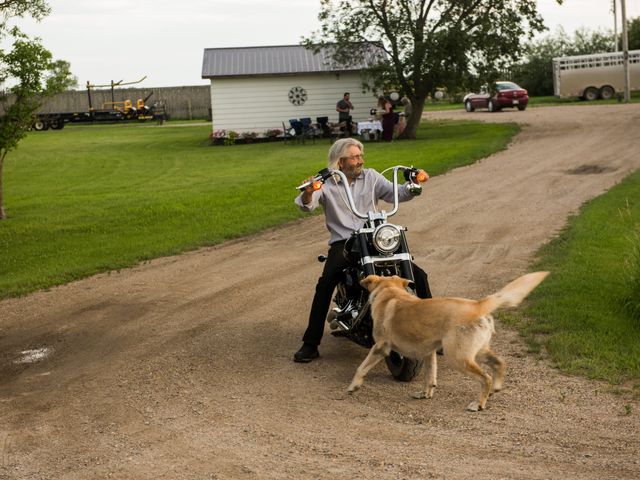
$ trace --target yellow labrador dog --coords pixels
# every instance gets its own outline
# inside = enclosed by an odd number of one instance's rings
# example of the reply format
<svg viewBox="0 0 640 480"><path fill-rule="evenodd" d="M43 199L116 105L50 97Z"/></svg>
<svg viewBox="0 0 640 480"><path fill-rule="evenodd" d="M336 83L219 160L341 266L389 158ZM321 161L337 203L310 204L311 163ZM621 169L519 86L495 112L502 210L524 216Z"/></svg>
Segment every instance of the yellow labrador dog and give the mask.
<svg viewBox="0 0 640 480"><path fill-rule="evenodd" d="M364 377L376 364L393 350L409 358L424 359L424 387L414 398L431 398L436 386L437 367L436 350L441 348L455 368L480 380L482 386L479 400L471 403L466 409L473 411L483 410L492 391L499 391L502 387L506 363L490 349L490 342L494 329L494 320L490 313L503 306L517 306L547 276L549 272L537 272L524 275L513 281L498 292L479 300L443 297L428 299L420 299L407 292L409 281L398 276L386 277L371 275L362 280L361 284L369 290L375 343L368 355L359 367L348 389L351 394L362 385ZM487 374L479 364L484 364L491 368L492 374Z"/></svg>

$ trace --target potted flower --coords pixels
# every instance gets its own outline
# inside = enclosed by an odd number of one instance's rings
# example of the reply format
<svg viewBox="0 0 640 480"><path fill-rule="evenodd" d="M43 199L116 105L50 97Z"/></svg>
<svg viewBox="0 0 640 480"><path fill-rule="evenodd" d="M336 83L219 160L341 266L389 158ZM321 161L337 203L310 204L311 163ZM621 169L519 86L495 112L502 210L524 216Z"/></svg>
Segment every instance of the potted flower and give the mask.
<svg viewBox="0 0 640 480"><path fill-rule="evenodd" d="M249 131L247 132L243 132L240 134L240 138L244 140L245 143L251 143L256 140L257 136L258 138L258 132Z"/></svg>
<svg viewBox="0 0 640 480"><path fill-rule="evenodd" d="M264 136L269 140L267 141L273 141L277 139L283 133L281 129L270 129L265 132Z"/></svg>
<svg viewBox="0 0 640 480"><path fill-rule="evenodd" d="M227 134L226 130L222 129L218 129L220 130L214 130L209 136L210 143L213 145L218 145L223 143L225 138Z"/></svg>

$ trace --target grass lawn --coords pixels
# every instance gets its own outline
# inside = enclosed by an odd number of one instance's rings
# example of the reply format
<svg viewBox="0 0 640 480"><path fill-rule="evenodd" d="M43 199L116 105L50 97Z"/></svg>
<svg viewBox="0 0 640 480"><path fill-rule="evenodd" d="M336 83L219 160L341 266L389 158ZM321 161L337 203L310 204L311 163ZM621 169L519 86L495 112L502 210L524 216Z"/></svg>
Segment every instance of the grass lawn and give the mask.
<svg viewBox="0 0 640 480"><path fill-rule="evenodd" d="M640 171L636 171L608 192L584 205L579 215L570 218L567 226L556 238L540 250L538 263L531 270L549 270L552 274L531 294L528 308L514 313L500 315L502 319L508 319L520 329L535 352L543 347L553 362L565 371L622 384L631 379L636 394L640 396Z"/></svg>
<svg viewBox="0 0 640 480"><path fill-rule="evenodd" d="M5 160L5 203L8 219L0 222L0 298L17 296L100 272L126 267L151 258L169 255L217 243L290 221L303 215L293 204L296 184L326 166L328 140L302 145L285 145L281 142L212 147L208 143L209 126L150 126L132 125L69 126L59 131L32 132ZM367 165L381 170L397 163L411 163L436 175L458 166L471 163L505 147L517 130L518 126L446 122L425 122L416 141L365 144Z"/></svg>

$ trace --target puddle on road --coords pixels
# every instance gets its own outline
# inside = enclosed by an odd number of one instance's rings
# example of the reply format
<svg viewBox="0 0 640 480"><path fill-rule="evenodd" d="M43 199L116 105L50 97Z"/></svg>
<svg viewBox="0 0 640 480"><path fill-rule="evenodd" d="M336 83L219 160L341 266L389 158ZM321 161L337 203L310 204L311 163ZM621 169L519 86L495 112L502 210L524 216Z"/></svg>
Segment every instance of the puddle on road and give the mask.
<svg viewBox="0 0 640 480"><path fill-rule="evenodd" d="M593 164L585 164L576 168L567 171L568 174L578 175L595 174L599 174L616 170L610 167Z"/></svg>
<svg viewBox="0 0 640 480"><path fill-rule="evenodd" d="M16 364L30 364L39 362L45 360L50 356L54 349L47 347L37 349L27 350L20 352L20 357L13 362Z"/></svg>

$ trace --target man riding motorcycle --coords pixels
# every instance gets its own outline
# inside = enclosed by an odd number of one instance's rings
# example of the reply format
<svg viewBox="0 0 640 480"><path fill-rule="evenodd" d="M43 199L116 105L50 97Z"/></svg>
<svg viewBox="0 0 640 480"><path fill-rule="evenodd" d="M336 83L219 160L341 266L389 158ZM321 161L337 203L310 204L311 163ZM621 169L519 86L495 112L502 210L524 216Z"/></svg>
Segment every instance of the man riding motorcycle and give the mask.
<svg viewBox="0 0 640 480"><path fill-rule="evenodd" d="M322 185L316 185L314 190L313 176L305 182L309 185L294 201L304 211L310 212L322 204L325 214L326 226L330 233L329 250L322 274L318 280L309 316L308 325L303 337L303 345L294 355L294 362L307 363L319 357L318 349L324 332L324 326L334 290L341 278L342 273L348 262L344 254L344 247L351 234L363 226L365 221L353 214L344 197L343 186L339 184L342 180L334 176ZM332 170L340 170L346 175L353 198L359 211L373 211L379 199L389 202L393 199L393 184L374 169L364 169L363 144L352 138L336 140L328 152L328 168ZM412 263L416 295L420 298L431 298L427 275L421 268ZM413 196L411 189L403 188L398 191L399 202L411 200ZM428 178L426 172L421 171L425 182Z"/></svg>

